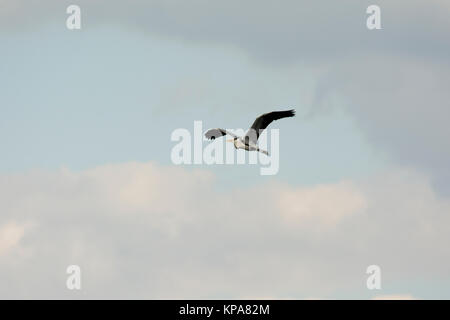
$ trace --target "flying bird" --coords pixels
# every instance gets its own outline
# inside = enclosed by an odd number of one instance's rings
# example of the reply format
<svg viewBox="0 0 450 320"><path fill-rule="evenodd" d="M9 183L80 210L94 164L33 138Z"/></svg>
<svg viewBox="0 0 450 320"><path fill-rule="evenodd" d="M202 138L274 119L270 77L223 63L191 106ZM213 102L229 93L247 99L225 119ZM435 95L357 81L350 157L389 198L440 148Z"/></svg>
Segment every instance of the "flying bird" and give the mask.
<svg viewBox="0 0 450 320"><path fill-rule="evenodd" d="M229 142L233 142L236 149L243 149L249 151L257 151L269 155L267 151L259 148L257 143L260 135L269 125L273 121L288 117L292 117L295 116L295 110L291 110L283 111L275 111L264 114L255 119L255 120L250 128L244 136L240 137L224 129L218 128L209 130L204 134L207 139L213 140L218 137L226 135L233 137L233 139L226 140Z"/></svg>

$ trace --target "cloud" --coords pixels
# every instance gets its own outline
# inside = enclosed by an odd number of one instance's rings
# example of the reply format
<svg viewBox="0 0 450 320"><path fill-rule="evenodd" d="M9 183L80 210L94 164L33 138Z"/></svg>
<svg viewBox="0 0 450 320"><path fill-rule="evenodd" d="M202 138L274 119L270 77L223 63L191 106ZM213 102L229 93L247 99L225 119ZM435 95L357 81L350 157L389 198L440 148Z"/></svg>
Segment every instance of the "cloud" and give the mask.
<svg viewBox="0 0 450 320"><path fill-rule="evenodd" d="M311 296L332 297L337 293L365 289L365 269L374 262L382 268L384 289L408 279L448 276L449 253L445 246L448 242L449 202L435 194L427 178L413 170L399 169L366 180L341 182L309 187L294 187L276 182L268 182L262 185L228 190L219 187L210 171L161 166L153 163L125 163L106 165L78 172L67 170L36 171L0 177L0 225L6 226L9 254L14 257L0 262L0 281L8 285L0 287L0 296L8 298L236 298L249 296L306 298ZM83 290L77 294L65 288L66 267L73 264L80 265L83 276ZM27 221L34 226L26 231L9 221ZM16 256L18 240L22 254Z"/></svg>
<svg viewBox="0 0 450 320"><path fill-rule="evenodd" d="M450 92L448 84L450 83L450 63L439 61L426 61L413 59L409 57L384 55L378 56L371 55L350 61L345 61L340 65L329 69L328 74L322 77L316 90L314 113L319 114L338 107L340 103L332 102L339 99L344 107L353 116L371 144L386 151L399 165L414 166L430 174L436 187L445 193L450 191L448 164L450 160L450 144L449 140L450 130L446 120L450 117Z"/></svg>
<svg viewBox="0 0 450 320"><path fill-rule="evenodd" d="M313 220L319 227L334 227L342 220L366 209L367 204L363 194L351 183L341 182L337 184L321 185L312 187L296 188L286 188L278 192L277 203L278 201L280 215L285 219L288 224L294 224L297 226L305 225L306 221L309 227Z"/></svg>
<svg viewBox="0 0 450 320"><path fill-rule="evenodd" d="M88 29L100 25L117 25L135 29L149 35L163 36L192 42L225 45L237 47L262 60L280 63L309 59L319 61L325 58L339 58L364 52L374 52L413 53L421 56L448 55L450 48L445 30L449 28L447 16L450 10L448 4L441 0L419 1L378 1L382 11L382 31L377 33L369 33L366 27L366 8L373 3L371 1L346 0L345 4L330 1L326 3L313 3L309 1L285 1L281 7L277 1L247 1L243 3L239 1L229 1L222 3L200 0L188 2L178 0L130 1L125 4L120 1L91 1L81 0L76 3L82 8L83 20L83 28ZM13 1L3 0L0 4L2 8L0 19L3 30L22 30L28 28L34 28L50 21L60 21L63 29L66 16L65 9L72 2L50 0L32 3L25 1Z"/></svg>
<svg viewBox="0 0 450 320"><path fill-rule="evenodd" d="M15 222L8 222L0 226L0 257L5 255L12 250L17 246L24 235L25 231L25 225L21 225Z"/></svg>

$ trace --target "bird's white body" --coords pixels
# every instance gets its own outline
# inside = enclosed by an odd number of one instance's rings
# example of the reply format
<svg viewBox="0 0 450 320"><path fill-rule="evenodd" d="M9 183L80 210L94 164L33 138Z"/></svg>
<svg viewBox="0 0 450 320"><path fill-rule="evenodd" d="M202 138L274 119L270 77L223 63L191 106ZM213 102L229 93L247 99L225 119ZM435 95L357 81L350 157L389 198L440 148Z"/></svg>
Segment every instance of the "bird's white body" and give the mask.
<svg viewBox="0 0 450 320"><path fill-rule="evenodd" d="M246 147L248 148L242 140L241 138L236 138L238 139L233 139L233 142L236 149L246 149Z"/></svg>
<svg viewBox="0 0 450 320"><path fill-rule="evenodd" d="M257 144L253 143L252 141L248 141L248 144L245 144L244 140L240 137L232 140L236 149L243 149L249 151L258 151L268 155L268 152L259 148Z"/></svg>

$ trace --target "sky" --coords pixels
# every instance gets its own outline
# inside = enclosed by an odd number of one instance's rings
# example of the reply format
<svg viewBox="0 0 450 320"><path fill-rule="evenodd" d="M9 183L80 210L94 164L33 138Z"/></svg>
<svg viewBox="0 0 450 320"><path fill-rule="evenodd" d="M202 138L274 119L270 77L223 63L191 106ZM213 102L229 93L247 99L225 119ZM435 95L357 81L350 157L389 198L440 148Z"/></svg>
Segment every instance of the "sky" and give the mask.
<svg viewBox="0 0 450 320"><path fill-rule="evenodd" d="M448 1L291 1L116 1L45 1L0 0L0 298L238 299L378 299L383 298L450 299L450 167L450 101L450 6ZM277 175L261 176L258 165L176 165L171 162L172 132L181 127L192 132L195 120L202 120L204 128L248 128L256 116L266 112L295 108L297 116L271 124L280 131L280 163ZM66 29L66 7L76 3L81 9L81 30ZM376 3L381 9L381 30L366 29L366 7ZM68 290L66 267L78 264L82 273L82 290ZM380 266L382 289L370 291L366 286L368 265Z"/></svg>

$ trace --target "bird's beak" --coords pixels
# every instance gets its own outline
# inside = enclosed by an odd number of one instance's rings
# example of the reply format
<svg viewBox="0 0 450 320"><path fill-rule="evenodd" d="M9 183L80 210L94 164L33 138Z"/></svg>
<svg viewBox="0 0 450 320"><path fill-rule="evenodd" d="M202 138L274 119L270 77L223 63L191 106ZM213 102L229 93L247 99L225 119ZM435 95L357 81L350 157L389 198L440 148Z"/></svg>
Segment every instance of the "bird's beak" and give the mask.
<svg viewBox="0 0 450 320"><path fill-rule="evenodd" d="M233 142L235 140L231 139L227 139L226 141L229 142Z"/></svg>

